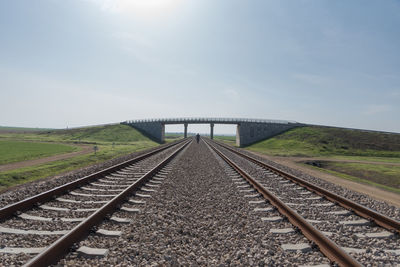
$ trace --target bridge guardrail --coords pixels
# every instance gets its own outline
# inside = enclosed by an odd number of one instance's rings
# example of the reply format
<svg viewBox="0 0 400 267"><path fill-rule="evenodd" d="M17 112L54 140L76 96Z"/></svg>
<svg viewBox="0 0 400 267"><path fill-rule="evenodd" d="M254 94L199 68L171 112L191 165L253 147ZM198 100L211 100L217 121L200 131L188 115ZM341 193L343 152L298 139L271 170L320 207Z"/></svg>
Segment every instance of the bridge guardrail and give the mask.
<svg viewBox="0 0 400 267"><path fill-rule="evenodd" d="M152 119L148 119L128 120L124 122L130 124L139 123L158 122L168 124L168 121L170 124L191 123L230 123L234 124L241 123L266 123L289 124L299 124L295 121L283 120L261 119L239 118L218 118L196 117L183 117L181 118L161 118L157 119L153 118Z"/></svg>

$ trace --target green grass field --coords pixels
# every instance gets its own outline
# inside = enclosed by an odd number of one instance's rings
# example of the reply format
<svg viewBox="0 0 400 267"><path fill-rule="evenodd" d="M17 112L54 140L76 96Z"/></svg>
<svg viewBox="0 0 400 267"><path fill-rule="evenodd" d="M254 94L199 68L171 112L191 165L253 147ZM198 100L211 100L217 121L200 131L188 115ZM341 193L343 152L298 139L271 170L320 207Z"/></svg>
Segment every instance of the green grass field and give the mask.
<svg viewBox="0 0 400 267"><path fill-rule="evenodd" d="M224 143L234 146L236 145L236 136L220 135L215 135L214 138L215 140L224 142Z"/></svg>
<svg viewBox="0 0 400 267"><path fill-rule="evenodd" d="M105 161L113 158L153 147L159 145L152 141L130 126L117 124L111 125L80 128L65 130L49 130L37 132L27 132L23 131L17 132L0 132L0 146L11 147L15 145L22 145L17 149L13 149L4 150L0 148L0 160L11 162L10 159L31 159L40 157L46 153L61 153L73 151L77 149L73 144L83 144L96 145L99 149L96 154L92 153L71 158L30 167L22 168L4 172L0 172L0 191L8 188L12 186L62 173ZM35 154L30 148L36 148Z"/></svg>
<svg viewBox="0 0 400 267"><path fill-rule="evenodd" d="M47 163L35 166L17 169L12 171L0 172L0 192L12 186L32 181L50 176L59 174L105 161L117 157L156 146L158 144L151 141L140 141L125 145L116 145L113 147L110 145L99 145L99 149L96 154L92 153L71 158Z"/></svg>
<svg viewBox="0 0 400 267"><path fill-rule="evenodd" d="M183 138L184 135L180 133L165 133L164 140L165 138L165 142L170 143L168 142L173 142Z"/></svg>
<svg viewBox="0 0 400 267"><path fill-rule="evenodd" d="M81 148L68 145L61 144L45 143L39 143L19 141L10 141L0 140L0 164L4 164L34 159L65 153L77 151Z"/></svg>
<svg viewBox="0 0 400 267"><path fill-rule="evenodd" d="M367 184L397 193L400 193L400 166L396 166L373 164L354 163L342 162L320 161L318 163L318 167L314 166L316 168L343 178L350 180Z"/></svg>

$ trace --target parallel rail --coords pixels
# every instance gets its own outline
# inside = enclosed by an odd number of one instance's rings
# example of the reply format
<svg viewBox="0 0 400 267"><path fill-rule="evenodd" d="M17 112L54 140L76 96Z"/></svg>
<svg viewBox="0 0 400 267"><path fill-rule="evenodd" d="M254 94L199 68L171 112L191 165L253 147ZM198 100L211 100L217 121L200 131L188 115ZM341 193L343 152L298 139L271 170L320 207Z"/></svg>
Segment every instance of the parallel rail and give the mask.
<svg viewBox="0 0 400 267"><path fill-rule="evenodd" d="M287 217L290 222L301 230L305 237L306 237L317 245L322 253L333 262L337 263L341 266L363 266L358 262L345 251L327 237L324 234L309 223L295 211L283 202L259 183L245 171L232 161L216 147L208 141L206 142L215 152L237 172L251 184L264 198L268 199L271 204L277 208L280 213Z"/></svg>
<svg viewBox="0 0 400 267"><path fill-rule="evenodd" d="M361 205L355 202L338 195L325 189L311 183L267 164L253 157L240 152L226 145L216 141L217 144L242 157L254 163L279 175L319 195L324 197L329 200L347 209L352 211L362 217L366 219L374 222L378 225L384 228L395 232L400 233L400 222L394 219L384 215L378 212Z"/></svg>
<svg viewBox="0 0 400 267"><path fill-rule="evenodd" d="M23 211L33 207L37 204L52 200L55 197L64 194L69 191L91 182L103 176L119 170L127 166L151 156L176 145L178 148L170 154L160 163L136 181L67 233L52 244L42 252L25 264L25 266L44 266L55 264L64 255L69 252L72 246L87 236L93 228L117 209L133 192L137 190L143 185L164 167L181 151L193 141L184 140L167 145L132 159L66 184L47 191L37 195L7 206L0 209L0 222L12 216L17 212ZM362 265L320 231L313 226L296 212L263 186L249 174L227 157L220 149L216 147L216 144L232 152L301 186L308 189L345 208L351 210L357 214L389 230L400 233L400 222L322 188L267 164L251 156L245 154L219 142L203 139L214 151L238 173L250 183L264 198L268 199L271 204L275 206L280 213L287 217L290 222L301 230L304 236L316 244L324 255L332 261L342 266L360 266Z"/></svg>
<svg viewBox="0 0 400 267"><path fill-rule="evenodd" d="M86 219L80 223L75 227L27 263L23 266L35 267L38 266L46 266L57 263L57 262L63 255L67 254L74 243L78 242L88 235L93 227L103 221L107 216L115 211L121 203L123 203L133 192L137 190L143 185L160 170L169 162L192 141L186 141L182 146L177 149L168 156L160 163L123 191L116 196Z"/></svg>
<svg viewBox="0 0 400 267"><path fill-rule="evenodd" d="M135 163L158 153L171 147L179 144L185 140L180 140L182 141L175 142L154 150L134 158L113 166L89 175L79 179L44 192L28 198L24 199L20 201L6 206L0 209L0 221L3 221L18 212L24 211L29 209L40 203L46 202L51 200L56 197L81 186L91 182L103 176L116 171L128 165Z"/></svg>

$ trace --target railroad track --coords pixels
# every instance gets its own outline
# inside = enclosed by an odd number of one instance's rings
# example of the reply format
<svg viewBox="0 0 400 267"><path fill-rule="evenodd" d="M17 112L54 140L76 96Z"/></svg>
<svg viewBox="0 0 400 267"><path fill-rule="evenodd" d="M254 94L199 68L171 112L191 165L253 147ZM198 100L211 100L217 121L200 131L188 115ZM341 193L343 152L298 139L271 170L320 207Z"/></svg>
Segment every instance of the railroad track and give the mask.
<svg viewBox="0 0 400 267"><path fill-rule="evenodd" d="M268 215L268 212L275 212L262 199L266 199L282 215L278 216L261 217L266 221L278 221L286 218L292 223L293 227L277 229L274 231L283 235L291 233L298 229L314 244L318 246L321 252L334 262L342 266L358 266L362 264L373 263L377 265L393 264L400 261L400 222L358 204L297 177L284 172L237 150L220 143L207 140L206 142L229 166L227 170L239 187L244 188L247 197L254 198L253 202L262 205L255 210L265 211L264 215ZM299 250L307 250L311 246L305 243L297 246Z"/></svg>
<svg viewBox="0 0 400 267"><path fill-rule="evenodd" d="M0 209L0 265L44 266L54 264L71 266L112 265L144 266L151 265L229 265L282 265L301 265L330 264L344 266L377 265L392 265L400 263L399 222L344 199L301 179L280 171L234 148L203 138L199 144L186 140L157 149L151 152L27 199Z"/></svg>
<svg viewBox="0 0 400 267"><path fill-rule="evenodd" d="M111 226L117 224L130 223L129 214L140 212L139 206L155 191L170 169L171 161L192 141L184 140L160 148L145 154L61 186L7 206L0 209L0 233L1 239L0 252L1 264L8 265L44 266L56 263L62 257L73 250L88 257L106 255L107 247L102 248L76 247L77 242L86 237L92 235L106 237L120 236L122 232L105 228L99 228L98 225L109 222Z"/></svg>

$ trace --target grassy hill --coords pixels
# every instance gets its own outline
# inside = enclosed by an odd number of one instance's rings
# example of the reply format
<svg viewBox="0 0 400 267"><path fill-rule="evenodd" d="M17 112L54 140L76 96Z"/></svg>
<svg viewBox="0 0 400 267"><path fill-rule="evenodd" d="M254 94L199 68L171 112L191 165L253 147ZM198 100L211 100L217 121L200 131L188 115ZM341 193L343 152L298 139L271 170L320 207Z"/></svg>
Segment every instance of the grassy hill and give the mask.
<svg viewBox="0 0 400 267"><path fill-rule="evenodd" d="M400 157L400 134L394 134L337 128L311 126L306 127L295 128L277 136L257 143L247 147L247 149L272 155L289 156L330 156L334 155L353 156L395 157Z"/></svg>
<svg viewBox="0 0 400 267"><path fill-rule="evenodd" d="M150 139L145 136L141 133L135 129L129 126L120 124L114 125L109 125L89 127L68 129L69 130L55 130L43 132L39 134L42 137L56 138L57 139L67 141L75 141L98 142L115 142L122 143L142 141L150 141Z"/></svg>
<svg viewBox="0 0 400 267"><path fill-rule="evenodd" d="M66 159L48 162L43 164L26 167L0 172L0 191L15 185L20 184L69 171L105 161L110 159L137 151L146 149L159 145L152 141L130 126L124 125L116 124L110 125L58 130L51 129L47 129L39 131L0 131L0 164L39 158L62 153L81 150L83 146L93 152L87 154L79 155ZM94 154L94 145L98 149Z"/></svg>

